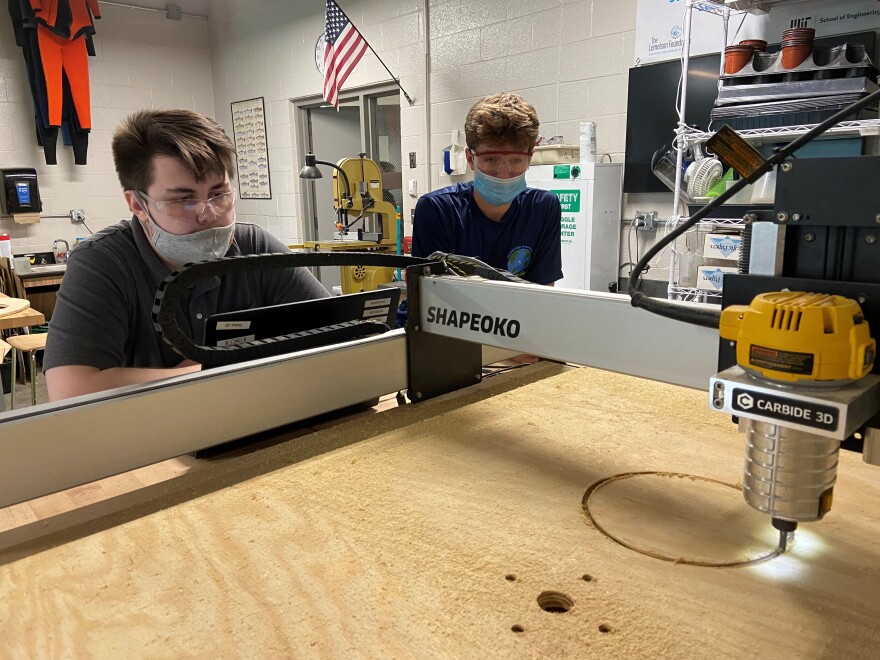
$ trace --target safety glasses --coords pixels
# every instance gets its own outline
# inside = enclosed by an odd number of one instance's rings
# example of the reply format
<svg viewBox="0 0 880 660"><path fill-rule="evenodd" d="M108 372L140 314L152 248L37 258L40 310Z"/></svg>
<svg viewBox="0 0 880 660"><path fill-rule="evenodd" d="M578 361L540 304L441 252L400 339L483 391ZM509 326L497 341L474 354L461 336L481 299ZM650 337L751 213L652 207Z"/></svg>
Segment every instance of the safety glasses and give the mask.
<svg viewBox="0 0 880 660"><path fill-rule="evenodd" d="M511 176L519 176L527 170L530 164L532 152L518 151L485 151L479 153L471 149L475 167L485 174L496 176L507 173Z"/></svg>
<svg viewBox="0 0 880 660"><path fill-rule="evenodd" d="M216 216L223 216L231 212L235 204L236 189L231 190L214 196L206 200L199 200L189 197L167 200L154 200L139 190L137 194L145 199L153 205L157 211L170 217L182 220L196 220L200 218L206 207L210 207Z"/></svg>

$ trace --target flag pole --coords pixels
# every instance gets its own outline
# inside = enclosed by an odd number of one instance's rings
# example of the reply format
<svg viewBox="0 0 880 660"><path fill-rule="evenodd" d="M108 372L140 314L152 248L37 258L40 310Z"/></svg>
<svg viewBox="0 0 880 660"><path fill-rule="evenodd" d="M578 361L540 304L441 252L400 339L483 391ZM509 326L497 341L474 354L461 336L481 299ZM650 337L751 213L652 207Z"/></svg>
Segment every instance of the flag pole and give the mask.
<svg viewBox="0 0 880 660"><path fill-rule="evenodd" d="M364 42L374 54L385 69L389 74L394 82L400 89L410 106L415 105L413 100L402 86L399 79L393 74L375 50L364 36L338 4L337 6L358 34L363 38Z"/></svg>
<svg viewBox="0 0 880 660"><path fill-rule="evenodd" d="M400 89L410 106L414 106L414 101L408 94L402 86L398 78L396 78L378 54L364 37L365 42L383 66Z"/></svg>

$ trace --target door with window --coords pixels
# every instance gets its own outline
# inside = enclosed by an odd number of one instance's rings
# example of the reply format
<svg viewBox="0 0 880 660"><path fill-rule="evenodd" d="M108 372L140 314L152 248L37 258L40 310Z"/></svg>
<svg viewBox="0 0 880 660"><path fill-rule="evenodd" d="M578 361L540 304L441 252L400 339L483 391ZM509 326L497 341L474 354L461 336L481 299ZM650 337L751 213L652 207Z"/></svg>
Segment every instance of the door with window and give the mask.
<svg viewBox="0 0 880 660"><path fill-rule="evenodd" d="M302 153L313 152L317 159L335 163L343 158L357 158L361 152L379 164L383 180L383 199L396 206L402 205L401 145L399 92L397 87L383 86L350 93L341 97L338 112L334 107L320 101L306 100L297 104L298 130ZM334 239L336 218L333 202L332 181L332 167L318 165L324 177L316 180L301 180L304 215L304 241L328 241ZM327 289L340 285L339 268L318 268L316 274Z"/></svg>

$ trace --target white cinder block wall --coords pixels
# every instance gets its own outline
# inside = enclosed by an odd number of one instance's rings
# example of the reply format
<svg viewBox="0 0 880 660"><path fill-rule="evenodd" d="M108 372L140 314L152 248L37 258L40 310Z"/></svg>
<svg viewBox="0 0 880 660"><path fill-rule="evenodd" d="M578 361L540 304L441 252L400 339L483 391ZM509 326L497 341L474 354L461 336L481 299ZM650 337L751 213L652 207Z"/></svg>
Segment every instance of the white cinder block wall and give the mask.
<svg viewBox="0 0 880 660"><path fill-rule="evenodd" d="M63 145L59 134L57 149L58 165L47 166L35 138L33 107L21 50L15 43L10 19L4 7L0 16L0 168L30 167L37 169L44 215L68 214L71 209L84 209L91 229L95 231L129 216L109 153L114 124L130 112L147 107L187 107L213 116L214 106L207 20L184 17L181 21L168 20L163 13L139 11L100 4L102 18L96 22L95 57L89 58L92 108L92 123L87 166L74 166L72 149ZM54 239L64 239L73 244L75 238L89 233L83 226L72 224L69 219L43 219L34 225L18 225L10 217L0 217L0 231L11 234L15 253L51 250ZM206 16L208 0L175 0L184 12ZM165 9L165 0L138 0L137 4Z"/></svg>
<svg viewBox="0 0 880 660"><path fill-rule="evenodd" d="M506 89L520 92L537 107L544 136L562 135L567 142L578 143L580 121L596 121L598 149L620 163L624 156L628 70L633 63L637 0L339 0L341 6L393 71L415 102L411 108L401 94L401 125L404 180L416 179L420 194L453 182L441 172L440 157L453 128L462 128L467 109L481 96ZM263 96L267 109L272 200L238 201L239 217L257 222L289 243L302 240L303 208L297 175L303 154L296 142L290 99L319 98L323 82L313 63L314 42L323 29L323 4L265 0L250 4L234 0L211 0L209 25L217 118L231 130L230 102ZM371 53L367 54L344 86L349 89L387 81L388 76ZM637 208L656 209L664 219L670 207L665 196L654 195L625 205L624 218ZM408 220L416 199L404 196L404 218ZM407 169L409 152L417 152L417 168ZM426 80L426 48L430 53L430 72ZM648 276L665 277L661 271L652 271ZM426 117L426 96L429 100L430 117ZM654 236L639 235L643 243Z"/></svg>
<svg viewBox="0 0 880 660"><path fill-rule="evenodd" d="M259 0L255 2L236 0L212 0L210 10L211 54L217 116L232 136L231 102L263 96L266 111L272 200L237 200L237 217L259 224L288 243L301 242L303 235L301 187L298 175L304 151L296 143L292 99L321 98L323 81L314 64L315 43L324 29L324 5L322 1ZM424 33L423 0L340 0L339 4L393 72L400 77L409 94L418 99L424 115L423 71ZM389 81L389 77L375 56L368 52L349 77L343 90Z"/></svg>
<svg viewBox="0 0 880 660"><path fill-rule="evenodd" d="M442 147L448 143L451 128L461 127L467 110L478 98L489 93L506 90L519 92L536 107L545 138L561 135L568 143L578 144L580 121L596 121L598 151L610 154L616 162L621 162L625 146L625 121L628 69L634 58L636 0L582 0L570 3L563 0L447 0L431 4L430 22L431 76L432 189L450 183L438 164Z"/></svg>
<svg viewBox="0 0 880 660"><path fill-rule="evenodd" d="M34 138L31 103L21 56L8 21L0 19L0 167L37 167L46 215L67 214L71 208L84 208L93 231L127 216L108 150L113 127L125 114L143 107L189 107L216 117L232 135L230 102L261 96L265 98L272 193L271 200L238 200L238 217L257 223L288 243L303 240L303 210L298 173L303 153L296 141L291 99L319 98L323 82L314 65L314 43L323 30L324 8L322 1L259 0L176 0L185 13L210 16L208 21L187 17L171 22L164 15L104 5L95 41L98 57L90 59L93 119L88 166L74 166L71 149L58 146L59 165L47 167ZM577 144L580 121L597 121L598 150L621 162L625 147L627 73L633 59L637 0L341 0L340 4L416 101L411 108L401 94L401 124L404 180L416 179L420 193L452 183L440 168L441 148L448 143L451 129L462 127L466 112L477 98L500 90L520 91L538 110L544 137L559 135ZM38 225L15 225L10 218L0 218L0 230L12 234L15 252L48 250L56 237L71 241L85 230L65 219L43 219ZM367 53L345 85L346 89L388 82L388 75L373 54ZM670 211L666 195L625 200L624 221L638 208L657 208L663 219ZM408 220L416 199L405 195L403 216ZM164 0L137 0L138 5L165 8ZM408 170L408 152L417 152L417 168ZM627 261L624 242L621 261Z"/></svg>

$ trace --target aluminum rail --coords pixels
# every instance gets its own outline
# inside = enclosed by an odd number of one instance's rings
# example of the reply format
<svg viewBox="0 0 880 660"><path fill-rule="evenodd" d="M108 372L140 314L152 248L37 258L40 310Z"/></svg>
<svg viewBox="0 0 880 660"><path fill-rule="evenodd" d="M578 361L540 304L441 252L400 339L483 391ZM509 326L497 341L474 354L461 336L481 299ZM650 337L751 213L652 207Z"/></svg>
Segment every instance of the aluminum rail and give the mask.
<svg viewBox="0 0 880 660"><path fill-rule="evenodd" d="M420 330L529 354L705 390L716 372L719 340L717 330L685 323L632 307L628 296L536 285L443 276L425 276L421 281ZM701 308L705 305L681 303L682 306Z"/></svg>
<svg viewBox="0 0 880 660"><path fill-rule="evenodd" d="M132 386L0 414L0 507L6 506L302 420L407 388L406 339L402 329L366 339L189 374L142 385Z"/></svg>

